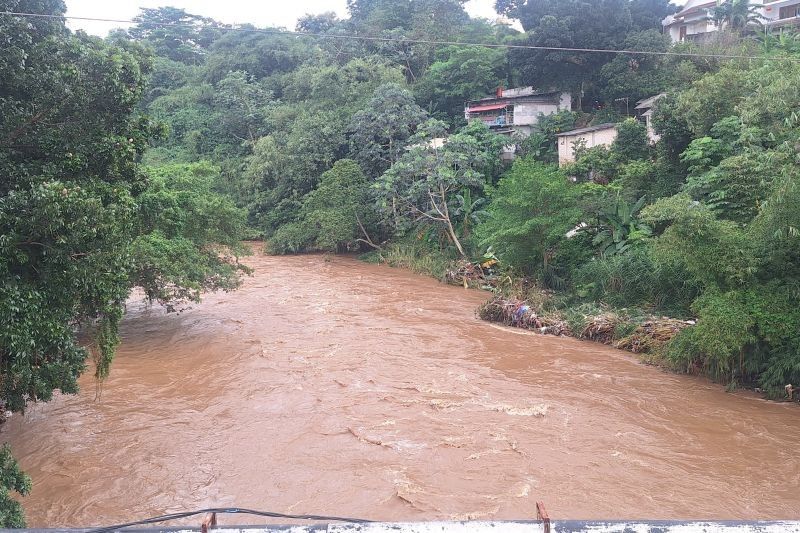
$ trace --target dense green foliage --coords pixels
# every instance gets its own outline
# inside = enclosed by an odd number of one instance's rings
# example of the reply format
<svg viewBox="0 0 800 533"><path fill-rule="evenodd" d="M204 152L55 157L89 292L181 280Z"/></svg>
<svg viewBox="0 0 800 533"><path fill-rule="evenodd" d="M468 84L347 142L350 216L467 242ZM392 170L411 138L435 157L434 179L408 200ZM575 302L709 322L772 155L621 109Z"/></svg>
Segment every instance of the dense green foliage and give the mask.
<svg viewBox="0 0 800 533"><path fill-rule="evenodd" d="M22 508L18 501L11 498L8 490L12 490L23 496L30 492L32 485L30 477L23 473L14 459L8 444L4 444L0 450L0 523L7 528L25 528L25 520Z"/></svg>
<svg viewBox="0 0 800 533"><path fill-rule="evenodd" d="M567 232L580 222L581 212L577 206L580 190L569 182L565 174L554 166L535 162L531 160L521 160L516 162L510 171L501 179L496 187L489 190L490 204L488 210L490 216L477 230L483 244L502 251L503 260L529 274L537 274L546 279L555 277L556 267L552 262L556 248Z"/></svg>
<svg viewBox="0 0 800 533"><path fill-rule="evenodd" d="M383 173L400 158L417 127L427 118L427 114L414 100L410 92L396 84L388 84L377 88L372 99L368 103L366 107L353 115L350 127L352 134L350 141L353 156L368 175L377 176Z"/></svg>
<svg viewBox="0 0 800 533"><path fill-rule="evenodd" d="M62 26L45 23L27 24L5 16L0 23L16 28L1 28L19 41L20 61L4 63L0 79L3 149L0 153L0 235L0 250L3 285L0 300L0 351L2 355L2 399L10 410L22 410L26 402L49 399L54 389L75 391L77 375L83 370L86 353L78 344L72 329L77 321L97 321L98 373L102 375L113 353L120 305L129 291L128 274L132 267L126 244L135 228L136 198L148 185L136 166L136 157L144 148L150 129L149 123L131 113L143 89L149 66L147 57L137 45L114 46L86 36L71 36ZM55 2L49 8L59 13L64 7Z"/></svg>
<svg viewBox="0 0 800 533"><path fill-rule="evenodd" d="M56 390L73 394L90 355L98 379L106 378L119 339L118 330L124 303L134 286L143 286L149 297L167 302L186 297L197 299L200 290L236 287L240 269L232 255L238 248L244 217L231 201L213 193L210 184L186 178L183 169L165 167L150 175L141 168L139 159L160 128L137 111L152 67L151 53L137 43L113 38L108 41L69 32L59 20L0 16L0 33L5 41L0 66L0 278L0 400L3 410L22 411L29 402L48 401ZM24 525L21 507L7 492L27 493L31 482L18 470L8 449L3 447L0 483L0 522L5 528ZM0 3L3 10L62 15L65 9L61 1L12 0ZM164 45L183 57L186 48Z"/></svg>
<svg viewBox="0 0 800 533"><path fill-rule="evenodd" d="M431 111L433 115L444 120L453 119L463 113L463 105L465 101L481 98L493 93L496 87L509 85L510 79L505 50L493 48L464 47L450 46L438 52L437 60L415 86L415 92L421 104Z"/></svg>
<svg viewBox="0 0 800 533"><path fill-rule="evenodd" d="M497 10L519 20L527 32L515 41L521 44L544 47L664 51L668 45L663 37L651 30L661 30L661 20L676 10L667 0L596 0L588 3L575 0L552 2L525 0L496 0ZM511 52L510 61L517 71L519 84L538 84L544 79L557 88L571 90L576 94L586 91L591 101L604 95L612 98L627 97L634 100L662 91L668 77L662 72L653 72L660 65L660 61L638 55L632 56L599 53L518 48Z"/></svg>
<svg viewBox="0 0 800 533"><path fill-rule="evenodd" d="M391 227L396 234L401 234L413 227L419 229L429 226L443 234L462 256L468 255L461 239L468 236L466 231L469 221L465 218L473 206L464 205L466 196L471 198L471 190L481 192L487 182L491 182L491 176L486 174L494 168L493 162L499 158L501 144L494 139L485 126L473 127L468 126L448 137L442 146L438 145L445 135L444 124L435 120L431 120L420 127L420 131L411 139L412 144L404 155L380 177L374 186L378 207L383 215L385 224ZM453 204L460 192L461 198L461 226L459 229L458 208Z"/></svg>
<svg viewBox="0 0 800 533"><path fill-rule="evenodd" d="M334 252L357 250L362 242L374 247L368 229L374 228L377 214L370 201L369 183L357 163L351 160L343 159L336 162L333 167L322 175L318 187L304 197L299 216L297 221L280 227L269 240L270 251L274 253L294 253L304 250L313 250Z"/></svg>
<svg viewBox="0 0 800 533"><path fill-rule="evenodd" d="M164 303L183 300L199 301L202 291L231 290L237 287L239 282L238 273L247 269L238 263L237 256L246 253L240 241L245 229L245 215L229 198L214 193L212 189L220 170L207 163L166 165L148 170L149 186L138 198L137 235L130 247L134 268L130 273L132 284L142 288L149 299Z"/></svg>

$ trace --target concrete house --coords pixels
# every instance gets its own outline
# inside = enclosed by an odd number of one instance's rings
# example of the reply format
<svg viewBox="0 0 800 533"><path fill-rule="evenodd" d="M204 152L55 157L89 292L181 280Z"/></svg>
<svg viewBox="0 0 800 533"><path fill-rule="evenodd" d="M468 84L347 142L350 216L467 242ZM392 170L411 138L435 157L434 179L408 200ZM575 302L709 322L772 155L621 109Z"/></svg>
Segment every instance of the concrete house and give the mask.
<svg viewBox="0 0 800 533"><path fill-rule="evenodd" d="M768 30L777 29L789 26L797 26L800 22L800 0L764 0L760 11L764 18L763 23Z"/></svg>
<svg viewBox="0 0 800 533"><path fill-rule="evenodd" d="M617 125L614 123L605 123L598 125L564 132L557 135L559 162L560 166L575 161L575 146L581 144L587 148L591 148L597 146L610 146L614 141L618 134Z"/></svg>
<svg viewBox="0 0 800 533"><path fill-rule="evenodd" d="M665 18L662 22L665 33L669 35L673 43L688 41L703 41L711 36L720 29L709 19L712 9L717 5L717 1L699 0L689 0L680 12ZM765 31L780 31L783 27L800 25L800 0L755 0L750 4L758 8L758 12L761 16Z"/></svg>
<svg viewBox="0 0 800 533"><path fill-rule="evenodd" d="M466 103L464 113L468 121L481 120L497 133L509 135L515 133L527 136L531 134L533 127L537 124L540 114L548 115L563 110L571 110L571 94L567 92L553 91L546 92L538 91L531 87L508 89L499 88L494 96Z"/></svg>
<svg viewBox="0 0 800 533"><path fill-rule="evenodd" d="M717 5L716 0L689 0L685 5L682 10L675 14L667 17L662 21L664 32L669 35L673 43L688 41L701 41L719 29L709 18L711 10Z"/></svg>

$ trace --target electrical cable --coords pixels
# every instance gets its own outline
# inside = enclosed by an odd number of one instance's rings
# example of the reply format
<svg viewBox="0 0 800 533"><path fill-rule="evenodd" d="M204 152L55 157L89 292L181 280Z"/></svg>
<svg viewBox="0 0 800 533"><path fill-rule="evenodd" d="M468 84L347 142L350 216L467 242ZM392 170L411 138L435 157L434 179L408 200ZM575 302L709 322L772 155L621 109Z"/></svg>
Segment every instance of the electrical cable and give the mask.
<svg viewBox="0 0 800 533"><path fill-rule="evenodd" d="M158 516L136 521L108 526L93 528L85 531L84 533L110 533L118 530L135 526L152 524L175 520L203 514L213 513L220 514L244 514L274 518L279 518L297 520L330 521L357 523L369 523L373 521L359 518L353 518L319 515L293 515L267 511L263 511L240 508L208 508L198 510L174 513Z"/></svg>
<svg viewBox="0 0 800 533"><path fill-rule="evenodd" d="M280 35L301 36L320 38L360 40L364 41L438 45L447 46L478 47L508 49L521 49L545 51L642 55L665 56L713 59L777 60L792 62L800 62L799 58L771 57L730 54L707 54L691 52L648 51L621 49L601 49L570 47L554 47L530 45L502 44L401 38L346 34L327 34L275 29L236 27L238 26L208 26L204 29ZM0 15L68 20L74 20L94 22L108 22L135 25L140 23L134 20L43 14L8 11L0 11ZM156 27L198 29L196 25L189 24L148 22L148 24Z"/></svg>

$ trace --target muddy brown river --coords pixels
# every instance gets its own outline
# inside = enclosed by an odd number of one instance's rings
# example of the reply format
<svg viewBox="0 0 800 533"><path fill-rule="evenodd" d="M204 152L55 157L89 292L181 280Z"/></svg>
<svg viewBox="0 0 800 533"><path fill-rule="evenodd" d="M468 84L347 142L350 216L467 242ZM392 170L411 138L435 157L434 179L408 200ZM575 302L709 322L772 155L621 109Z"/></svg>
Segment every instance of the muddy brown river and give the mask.
<svg viewBox="0 0 800 533"><path fill-rule="evenodd" d="M23 500L30 526L100 525L193 508L232 505L282 512L332 514L385 520L451 518L535 518L535 501L542 500L554 518L668 518L771 519L800 517L800 409L747 394L727 394L723 388L700 379L669 374L637 362L632 355L596 344L497 327L476 319L474 309L488 294L447 286L406 271L362 263L352 258L309 256L275 258L258 255L247 260L256 270L239 292L214 294L180 314L131 302L122 329L123 343L98 399L91 375L81 378L82 392L33 407L4 426L3 433L34 482L32 494ZM245 517L225 522L258 523Z"/></svg>

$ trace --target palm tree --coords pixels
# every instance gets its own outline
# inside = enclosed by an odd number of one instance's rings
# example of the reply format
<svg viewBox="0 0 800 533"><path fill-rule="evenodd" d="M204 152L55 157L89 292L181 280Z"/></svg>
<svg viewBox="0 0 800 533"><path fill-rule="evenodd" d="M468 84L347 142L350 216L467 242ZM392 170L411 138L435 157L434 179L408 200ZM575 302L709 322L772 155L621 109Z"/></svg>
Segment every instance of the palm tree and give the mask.
<svg viewBox="0 0 800 533"><path fill-rule="evenodd" d="M764 18L759 11L759 7L755 5L751 5L750 0L724 0L715 7L711 9L709 19L715 23L721 29L729 29L735 31L742 32L755 26L759 27L762 26Z"/></svg>

